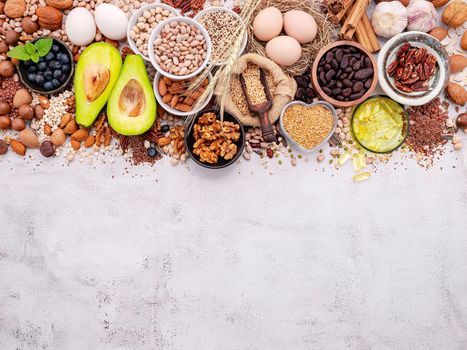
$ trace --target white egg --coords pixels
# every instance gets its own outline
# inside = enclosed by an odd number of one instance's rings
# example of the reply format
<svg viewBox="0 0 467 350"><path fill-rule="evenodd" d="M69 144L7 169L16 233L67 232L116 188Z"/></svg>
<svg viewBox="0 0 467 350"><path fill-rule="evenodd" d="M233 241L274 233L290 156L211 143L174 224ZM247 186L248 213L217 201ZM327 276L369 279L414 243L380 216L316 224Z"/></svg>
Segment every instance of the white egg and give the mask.
<svg viewBox="0 0 467 350"><path fill-rule="evenodd" d="M94 39L96 35L96 26L93 15L87 9L80 7L71 10L66 19L65 26L66 33L70 41L74 44L80 46L84 46L90 44Z"/></svg>
<svg viewBox="0 0 467 350"><path fill-rule="evenodd" d="M125 38L127 33L128 19L126 15L122 10L115 6L111 4L101 4L96 8L95 13L95 21L100 32L106 37L113 40L121 40Z"/></svg>

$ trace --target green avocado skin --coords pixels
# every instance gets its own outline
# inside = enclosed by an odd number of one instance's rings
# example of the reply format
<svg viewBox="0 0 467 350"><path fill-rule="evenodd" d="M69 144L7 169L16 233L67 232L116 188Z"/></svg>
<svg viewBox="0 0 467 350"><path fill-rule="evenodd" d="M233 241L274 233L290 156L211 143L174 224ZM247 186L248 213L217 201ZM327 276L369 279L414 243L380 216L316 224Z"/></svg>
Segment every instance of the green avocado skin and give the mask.
<svg viewBox="0 0 467 350"><path fill-rule="evenodd" d="M121 74L110 95L107 105L107 114L109 123L116 132L122 135L131 136L143 134L151 128L155 121L157 106L152 85L148 76L143 59L138 55L128 55L125 60ZM144 113L136 117L130 117L121 111L119 104L120 97L123 90L127 84L132 79L136 80L141 86L144 92L146 102Z"/></svg>
<svg viewBox="0 0 467 350"><path fill-rule="evenodd" d="M118 50L108 43L99 42L101 43L95 43L86 48L80 57L76 66L74 81L76 108L76 119L77 123L85 127L90 127L106 104L113 88L119 77L122 67L122 59ZM109 83L104 91L96 100L89 102L86 97L84 86L84 77L86 66L97 63L102 64L108 67L110 72L110 78Z"/></svg>

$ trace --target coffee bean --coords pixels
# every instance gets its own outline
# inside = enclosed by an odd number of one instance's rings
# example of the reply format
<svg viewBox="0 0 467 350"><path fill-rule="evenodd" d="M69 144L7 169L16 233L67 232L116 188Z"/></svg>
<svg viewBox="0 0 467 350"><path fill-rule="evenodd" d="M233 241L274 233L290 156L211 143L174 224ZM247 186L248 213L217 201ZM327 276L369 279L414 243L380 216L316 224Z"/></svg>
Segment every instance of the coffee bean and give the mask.
<svg viewBox="0 0 467 350"><path fill-rule="evenodd" d="M355 79L360 80L364 80L372 76L373 74L373 69L371 68L364 68L366 69L361 69L356 72L355 73Z"/></svg>

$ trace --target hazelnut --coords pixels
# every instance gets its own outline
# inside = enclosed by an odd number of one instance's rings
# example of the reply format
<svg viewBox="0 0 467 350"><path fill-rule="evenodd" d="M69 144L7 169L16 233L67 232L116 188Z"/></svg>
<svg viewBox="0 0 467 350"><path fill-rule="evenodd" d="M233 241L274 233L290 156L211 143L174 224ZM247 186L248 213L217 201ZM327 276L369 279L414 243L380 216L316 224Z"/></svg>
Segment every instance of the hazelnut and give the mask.
<svg viewBox="0 0 467 350"><path fill-rule="evenodd" d="M4 40L0 40L0 54L4 54L8 52L9 51L9 47L8 46Z"/></svg>
<svg viewBox="0 0 467 350"><path fill-rule="evenodd" d="M16 131L21 131L25 129L26 128L26 124L25 121L20 118L13 118L11 121L11 128Z"/></svg>
<svg viewBox="0 0 467 350"><path fill-rule="evenodd" d="M12 30L8 30L5 35L5 41L8 45L13 46L17 44L19 40L19 35L16 31Z"/></svg>
<svg viewBox="0 0 467 350"><path fill-rule="evenodd" d="M38 104L35 108L35 117L40 120L41 119L43 118L45 112L43 107L39 105Z"/></svg>
<svg viewBox="0 0 467 350"><path fill-rule="evenodd" d="M34 110L31 105L27 104L23 104L25 105L21 105L18 109L18 113L20 117L24 120L32 120L34 117Z"/></svg>
<svg viewBox="0 0 467 350"><path fill-rule="evenodd" d="M463 113L459 115L456 120L456 124L459 129L466 129L467 127L467 113Z"/></svg>
<svg viewBox="0 0 467 350"><path fill-rule="evenodd" d="M13 105L15 108L19 108L21 106L25 104L31 104L32 100L32 97L30 92L26 89L19 89L15 94L13 98Z"/></svg>
<svg viewBox="0 0 467 350"><path fill-rule="evenodd" d="M11 124L11 120L8 116L4 115L2 116L0 116L0 129L1 129L5 130L10 128Z"/></svg>
<svg viewBox="0 0 467 350"><path fill-rule="evenodd" d="M0 102L0 115L5 115L9 113L11 108L10 109L10 105L6 102Z"/></svg>
<svg viewBox="0 0 467 350"><path fill-rule="evenodd" d="M50 141L43 141L40 146L40 153L45 157L50 157L54 155L55 151L53 143Z"/></svg>
<svg viewBox="0 0 467 350"><path fill-rule="evenodd" d="M39 24L38 26L37 22L34 22L31 17L27 16L22 19L21 24L22 29L28 34L32 34L39 30Z"/></svg>
<svg viewBox="0 0 467 350"><path fill-rule="evenodd" d="M64 144L66 140L66 136L64 131L62 130L64 129L57 129L52 133L51 138L51 142L56 146L60 146Z"/></svg>
<svg viewBox="0 0 467 350"><path fill-rule="evenodd" d="M12 77L14 75L16 67L15 66L11 61L4 61L0 63L0 76L6 78Z"/></svg>

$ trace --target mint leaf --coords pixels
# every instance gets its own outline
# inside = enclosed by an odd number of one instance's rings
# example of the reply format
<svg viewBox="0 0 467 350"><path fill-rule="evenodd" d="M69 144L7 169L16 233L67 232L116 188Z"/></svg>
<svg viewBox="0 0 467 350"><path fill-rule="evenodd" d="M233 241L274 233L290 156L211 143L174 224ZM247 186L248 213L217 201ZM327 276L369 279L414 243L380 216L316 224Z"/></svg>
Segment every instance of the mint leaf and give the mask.
<svg viewBox="0 0 467 350"><path fill-rule="evenodd" d="M11 58L14 58L19 60L26 61L30 59L30 55L28 54L24 45L18 45L9 51L7 55Z"/></svg>
<svg viewBox="0 0 467 350"><path fill-rule="evenodd" d="M38 54L41 57L46 56L50 51L52 47L53 43L53 39L49 38L42 38L44 39L40 39L34 44Z"/></svg>
<svg viewBox="0 0 467 350"><path fill-rule="evenodd" d="M35 53L33 54L32 54L30 58L31 58L31 59L34 63L38 63L40 58L39 54Z"/></svg>
<svg viewBox="0 0 467 350"><path fill-rule="evenodd" d="M35 52L36 54L36 49L35 45L29 42L25 44L25 51L30 55L34 54Z"/></svg>

